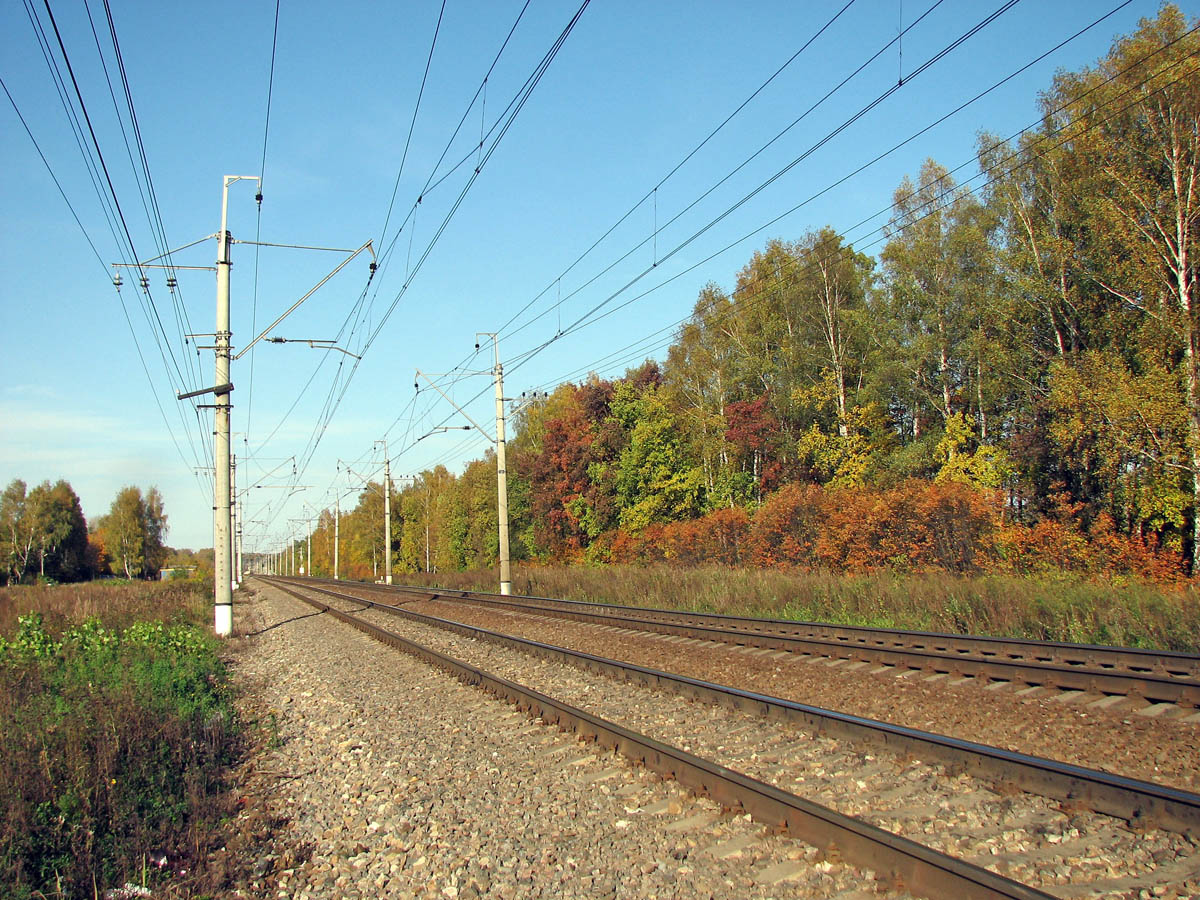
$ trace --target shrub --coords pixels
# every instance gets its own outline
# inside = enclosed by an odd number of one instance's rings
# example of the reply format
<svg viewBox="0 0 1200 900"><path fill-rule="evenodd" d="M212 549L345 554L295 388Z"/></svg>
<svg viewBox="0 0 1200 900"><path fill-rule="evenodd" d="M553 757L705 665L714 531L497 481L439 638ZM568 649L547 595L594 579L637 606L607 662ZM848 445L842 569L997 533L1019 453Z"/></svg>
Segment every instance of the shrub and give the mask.
<svg viewBox="0 0 1200 900"><path fill-rule="evenodd" d="M768 566L793 566L808 569L817 563L816 546L822 527L829 514L829 495L817 485L793 483L785 486L765 500L753 518L747 542L748 559L753 565Z"/></svg>
<svg viewBox="0 0 1200 900"><path fill-rule="evenodd" d="M38 613L21 616L12 639L0 641L0 881L11 886L15 896L54 895L91 896L95 887L137 880L148 856L190 860L198 854L200 835L215 822L222 767L227 763L233 720L229 685L214 641L195 626L142 622L117 631L92 618L54 637Z"/></svg>

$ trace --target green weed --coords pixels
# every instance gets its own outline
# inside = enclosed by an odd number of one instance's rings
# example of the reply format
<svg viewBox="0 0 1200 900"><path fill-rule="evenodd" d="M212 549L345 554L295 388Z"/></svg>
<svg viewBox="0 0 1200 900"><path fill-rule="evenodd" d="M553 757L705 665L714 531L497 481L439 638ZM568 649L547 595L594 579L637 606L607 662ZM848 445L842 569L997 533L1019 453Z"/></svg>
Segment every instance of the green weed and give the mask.
<svg viewBox="0 0 1200 900"><path fill-rule="evenodd" d="M142 879L146 859L165 859L163 866L151 866L146 877L153 883L170 877L172 868L192 867L219 815L223 768L229 763L235 726L230 684L215 641L199 625L178 621L135 621L117 627L93 616L55 631L46 619L63 615L52 603L50 617L38 612L19 615L8 637L0 639L0 881L13 896L92 896L94 889ZM163 605L158 611L168 620L188 617ZM127 621L126 608L108 611L110 621Z"/></svg>

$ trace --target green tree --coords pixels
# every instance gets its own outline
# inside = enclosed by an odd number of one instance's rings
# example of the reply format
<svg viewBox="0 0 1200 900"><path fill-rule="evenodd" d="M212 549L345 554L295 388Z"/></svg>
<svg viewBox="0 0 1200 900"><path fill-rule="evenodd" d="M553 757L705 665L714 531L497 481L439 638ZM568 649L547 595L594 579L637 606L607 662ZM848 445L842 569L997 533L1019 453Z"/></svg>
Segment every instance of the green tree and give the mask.
<svg viewBox="0 0 1200 900"><path fill-rule="evenodd" d="M0 528L3 532L2 537L6 579L8 583L19 582L26 573L35 544L35 535L32 516L28 515L26 483L19 479L13 479L0 496Z"/></svg>
<svg viewBox="0 0 1200 900"><path fill-rule="evenodd" d="M916 185L906 177L894 194L894 212L888 228L889 240L881 255L886 283L886 309L892 330L889 349L906 373L907 395L900 402L910 407L912 435L918 438L928 426L928 418L935 414L942 423L968 406L975 380L985 377L972 354L969 340L980 323L991 264L988 213L969 192L959 189L945 168L930 159L922 165Z"/></svg>
<svg viewBox="0 0 1200 900"><path fill-rule="evenodd" d="M669 351L663 373L665 394L672 406L681 413L681 422L699 458L708 490L712 492L731 463L725 438L727 406L738 397L737 362L738 346L734 339L735 308L729 297L714 284L709 283L700 293L690 318L681 328Z"/></svg>
<svg viewBox="0 0 1200 900"><path fill-rule="evenodd" d="M50 576L63 581L75 580L86 573L87 525L77 495L66 481L60 480L52 486L48 480L30 491L27 500L27 513L30 517L39 563L39 575L45 578L48 565Z"/></svg>
<svg viewBox="0 0 1200 900"><path fill-rule="evenodd" d="M702 470L689 459L676 417L653 386L642 393L625 381L618 388L612 404L614 416L629 430L629 442L619 460L616 487L621 506L620 523L623 528L638 532L651 522L665 522L694 518L702 512L704 503L704 480Z"/></svg>
<svg viewBox="0 0 1200 900"><path fill-rule="evenodd" d="M127 486L119 491L112 503L108 514L99 521L98 527L102 534L105 550L127 578L146 577L156 574L169 553L164 541L167 529L167 520L161 495L157 488L151 487L144 496L137 486Z"/></svg>
<svg viewBox="0 0 1200 900"><path fill-rule="evenodd" d="M796 355L814 358L820 370L818 381L826 381L832 386L836 405L837 431L842 438L849 437L849 412L853 399L848 396L854 385L860 382L869 347L867 300L871 284L873 263L870 258L853 250L833 228L827 227L807 234L793 249L796 260L799 289L799 319L804 327L797 337L800 344Z"/></svg>
<svg viewBox="0 0 1200 900"><path fill-rule="evenodd" d="M1088 239L1082 251L1089 275L1108 295L1144 317L1147 338L1143 350L1161 358L1164 341L1178 354L1182 386L1186 402L1193 547L1200 547L1200 312L1197 308L1197 241L1200 236L1200 75L1200 41L1176 6L1165 5L1156 18L1141 20L1137 33L1117 41L1108 55L1093 69L1058 75L1046 102L1061 110L1052 125L1069 139L1079 161L1080 193L1087 197Z"/></svg>

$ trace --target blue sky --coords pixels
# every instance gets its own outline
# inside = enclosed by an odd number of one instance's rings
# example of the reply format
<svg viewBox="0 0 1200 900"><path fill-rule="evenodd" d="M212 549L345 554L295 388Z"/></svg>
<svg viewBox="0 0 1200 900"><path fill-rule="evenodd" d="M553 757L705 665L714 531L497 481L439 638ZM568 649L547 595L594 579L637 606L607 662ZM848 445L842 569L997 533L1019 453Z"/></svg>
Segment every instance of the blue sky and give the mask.
<svg viewBox="0 0 1200 900"><path fill-rule="evenodd" d="M791 240L827 224L844 231L880 212L848 238L873 254L893 190L929 156L968 177L978 131L1009 135L1037 120L1036 98L1057 70L1088 66L1159 3L1136 0L952 118L800 209L773 220L1119 6L1117 0L1022 0L813 153L820 139L1004 4L977 0L857 0L675 174L662 179L847 3L591 2L463 196L463 190L500 132L505 110L578 9L578 2L446 2L419 110L413 118L441 3L281 2L266 157L263 153L275 3L186 4L112 1L112 14L168 248L179 247L218 231L222 175L264 175L261 216L251 182L231 186L229 227L235 239L353 249L372 239L382 265L369 285L366 255L352 261L271 334L294 339L333 339L361 359L300 344L261 344L233 365L234 443L244 495L247 549L275 547L298 520L354 489L360 476L379 472L385 437L396 476L441 463L453 469L484 452L485 438L457 432L416 438L463 419L431 389L414 394L414 370L459 374L442 380L447 392L490 429L492 406L489 378L461 373L490 367L490 355L473 356L476 332L500 331L508 396L597 373L611 376L663 349L705 282L731 286L741 265L772 236ZM108 264L133 261L107 219L24 5L9 2L0 9L0 75L82 224L81 230L7 98L0 96L0 262L7 276L0 291L0 482L65 478L76 488L89 519L102 514L123 484L158 485L165 497L173 547L211 547L211 414L174 393L212 385L213 355L179 336L214 328L214 277L209 270L180 270L174 299L161 271L149 271L152 308L126 268L120 304ZM138 256L156 256L156 221L146 211L117 115L131 134L102 0L50 3ZM346 257L342 254L238 245L233 248L232 323L235 352ZM905 37L689 210L682 212L921 16ZM212 266L217 249L211 239L171 256L177 266ZM679 245L802 155L804 159L680 250ZM32 7L67 75L43 3ZM478 100L471 102L519 14L520 20ZM608 315L555 339L593 308ZM98 38L118 102L116 112L97 50ZM588 255L578 258L629 211L628 218ZM464 124L439 168L439 158L460 120Z"/></svg>

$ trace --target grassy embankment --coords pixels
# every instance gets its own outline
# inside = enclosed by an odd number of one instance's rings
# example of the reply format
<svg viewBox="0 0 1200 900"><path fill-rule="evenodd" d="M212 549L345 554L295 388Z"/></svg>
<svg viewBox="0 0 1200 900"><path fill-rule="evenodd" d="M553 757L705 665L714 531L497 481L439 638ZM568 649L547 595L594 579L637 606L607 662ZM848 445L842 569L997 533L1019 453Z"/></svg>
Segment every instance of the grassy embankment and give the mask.
<svg viewBox="0 0 1200 900"><path fill-rule="evenodd" d="M0 588L0 898L95 897L111 886L172 883L172 896L187 896L213 830L225 812L221 780L235 732L230 686L217 643L204 626L211 615L210 587L179 583L89 584L81 586Z"/></svg>
<svg viewBox="0 0 1200 900"><path fill-rule="evenodd" d="M514 566L513 589L516 593L640 606L953 633L967 633L1200 652L1200 594L1196 587L1176 588L1137 582L1097 582L1076 577L1044 578L1006 576L903 575L887 573L851 576L713 567L688 568L664 566L551 567ZM398 573L396 583L426 584L461 589L497 591L495 570L430 574Z"/></svg>

